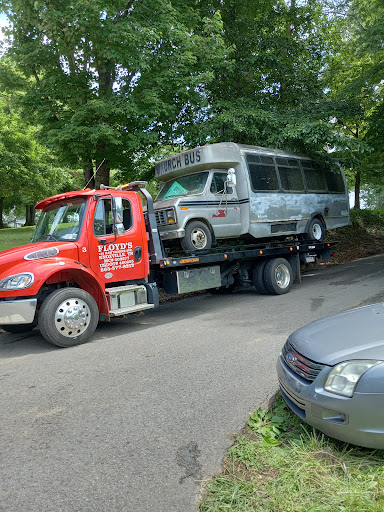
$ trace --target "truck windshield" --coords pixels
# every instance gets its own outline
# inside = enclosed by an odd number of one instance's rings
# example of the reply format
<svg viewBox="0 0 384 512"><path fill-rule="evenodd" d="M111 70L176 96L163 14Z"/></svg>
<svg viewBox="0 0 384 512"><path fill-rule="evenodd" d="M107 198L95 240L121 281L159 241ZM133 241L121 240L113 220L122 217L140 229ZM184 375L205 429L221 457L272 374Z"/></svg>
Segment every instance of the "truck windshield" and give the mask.
<svg viewBox="0 0 384 512"><path fill-rule="evenodd" d="M182 176L173 180L166 182L156 198L155 201L170 199L176 197L187 195L192 195L199 194L203 192L208 178L209 172L201 172L193 174Z"/></svg>
<svg viewBox="0 0 384 512"><path fill-rule="evenodd" d="M31 242L50 240L65 241L76 240L80 233L80 229L85 212L86 198L71 198L71 199L53 203L43 210L38 222L33 236Z"/></svg>

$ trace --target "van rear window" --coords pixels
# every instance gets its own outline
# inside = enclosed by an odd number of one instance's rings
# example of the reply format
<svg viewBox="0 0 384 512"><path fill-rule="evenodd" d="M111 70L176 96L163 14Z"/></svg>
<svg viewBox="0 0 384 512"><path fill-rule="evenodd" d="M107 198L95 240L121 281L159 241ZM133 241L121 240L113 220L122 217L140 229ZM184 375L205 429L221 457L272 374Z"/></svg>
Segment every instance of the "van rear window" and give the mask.
<svg viewBox="0 0 384 512"><path fill-rule="evenodd" d="M336 170L331 169L333 170L327 170L326 169L325 174L328 190L329 193L337 193L341 194L341 193L345 194L345 186L344 181L342 177L340 169L334 169Z"/></svg>

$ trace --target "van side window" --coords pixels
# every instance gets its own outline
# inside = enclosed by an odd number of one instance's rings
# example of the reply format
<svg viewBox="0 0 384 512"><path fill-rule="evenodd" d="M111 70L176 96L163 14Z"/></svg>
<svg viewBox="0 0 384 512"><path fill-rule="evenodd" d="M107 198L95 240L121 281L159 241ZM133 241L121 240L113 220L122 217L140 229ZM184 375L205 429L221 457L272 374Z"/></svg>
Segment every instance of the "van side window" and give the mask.
<svg viewBox="0 0 384 512"><path fill-rule="evenodd" d="M225 184L227 177L227 175L223 173L214 173L212 179L211 185L210 188L210 192L214 194L223 194L226 189L226 194L232 194L233 190L232 187L227 187L225 190Z"/></svg>
<svg viewBox="0 0 384 512"><path fill-rule="evenodd" d="M325 193L327 189L326 184L324 172L321 168L317 166L311 161L306 161L302 160L301 162L303 169L308 192L315 193Z"/></svg>
<svg viewBox="0 0 384 512"><path fill-rule="evenodd" d="M345 194L345 186L344 181L342 177L340 169L328 169L325 171L326 183L327 181L328 192L330 193Z"/></svg>
<svg viewBox="0 0 384 512"><path fill-rule="evenodd" d="M272 157L251 154L247 154L246 158L248 166L252 189L255 191L279 191L279 185L274 162Z"/></svg>
<svg viewBox="0 0 384 512"><path fill-rule="evenodd" d="M278 166L278 170L280 177L281 184L282 188L285 192L302 193L304 192L304 184L298 159L275 158L276 162Z"/></svg>

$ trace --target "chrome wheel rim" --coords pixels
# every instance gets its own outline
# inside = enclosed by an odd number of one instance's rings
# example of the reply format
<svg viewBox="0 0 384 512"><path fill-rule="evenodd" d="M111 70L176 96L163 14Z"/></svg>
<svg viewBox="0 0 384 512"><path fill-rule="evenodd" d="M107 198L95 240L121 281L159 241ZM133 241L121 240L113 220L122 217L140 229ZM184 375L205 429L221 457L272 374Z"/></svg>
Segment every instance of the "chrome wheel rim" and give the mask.
<svg viewBox="0 0 384 512"><path fill-rule="evenodd" d="M286 265L282 264L281 264L279 265L278 265L275 271L275 279L276 283L279 287L283 289L288 287L290 283L290 274L289 270Z"/></svg>
<svg viewBox="0 0 384 512"><path fill-rule="evenodd" d="M207 244L207 237L205 233L202 229L196 228L192 231L191 236L191 242L193 246L197 249L201 249L200 250L205 248Z"/></svg>
<svg viewBox="0 0 384 512"><path fill-rule="evenodd" d="M55 315L55 326L59 333L66 337L71 338L76 337L83 333L87 328L89 324L90 312L88 305L83 300L76 298L71 298L62 302L57 309Z"/></svg>

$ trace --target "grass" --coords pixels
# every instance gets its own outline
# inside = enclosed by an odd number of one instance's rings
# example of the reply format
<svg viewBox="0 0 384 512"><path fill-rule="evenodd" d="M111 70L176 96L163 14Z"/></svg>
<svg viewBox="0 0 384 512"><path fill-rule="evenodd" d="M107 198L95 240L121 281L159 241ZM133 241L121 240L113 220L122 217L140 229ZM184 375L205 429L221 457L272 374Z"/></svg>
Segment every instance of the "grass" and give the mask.
<svg viewBox="0 0 384 512"><path fill-rule="evenodd" d="M30 227L12 228L0 229L0 251L19 246L24 245L29 243L31 238L34 231L34 226Z"/></svg>
<svg viewBox="0 0 384 512"><path fill-rule="evenodd" d="M384 451L371 450L355 447L329 438L301 422L285 405L280 396L269 411L259 410L252 414L244 431L229 450L223 464L223 472L204 484L199 508L200 512L357 512L376 512L384 510Z"/></svg>

